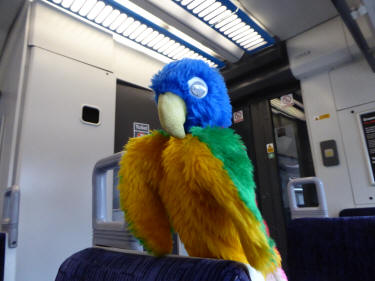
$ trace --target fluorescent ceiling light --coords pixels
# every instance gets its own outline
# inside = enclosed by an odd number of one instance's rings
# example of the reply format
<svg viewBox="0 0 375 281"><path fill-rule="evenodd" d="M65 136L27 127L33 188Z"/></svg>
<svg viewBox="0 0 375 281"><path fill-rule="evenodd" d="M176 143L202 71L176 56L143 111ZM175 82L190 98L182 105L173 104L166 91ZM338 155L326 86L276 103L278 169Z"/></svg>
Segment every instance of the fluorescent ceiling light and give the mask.
<svg viewBox="0 0 375 281"><path fill-rule="evenodd" d="M82 20L111 33L117 41L136 49L148 50L147 54L154 53L158 54L157 58L164 57L165 62L187 57L192 58L199 58L205 61L212 67L223 67L224 63L212 55L213 51L205 49L191 38L176 30L168 26L158 18L140 8L134 4L126 0L104 0L100 1L96 0L43 0L53 4L69 14L73 14ZM120 40L121 37L127 40ZM200 3L194 2L198 5Z"/></svg>
<svg viewBox="0 0 375 281"><path fill-rule="evenodd" d="M75 13L79 11L82 8L83 4L87 1L85 0L78 0L80 1L75 1L73 5L71 7L72 12L76 12Z"/></svg>
<svg viewBox="0 0 375 281"><path fill-rule="evenodd" d="M132 2L128 0L115 0L113 1L131 10L140 15L144 18L161 27L163 27L176 36L187 42L188 42L204 52L212 56L216 56L218 54L212 50L191 37L175 28L172 26L167 24L159 18L138 6Z"/></svg>
<svg viewBox="0 0 375 281"><path fill-rule="evenodd" d="M66 8L70 7L72 3L74 0L65 0L62 2L62 6Z"/></svg>
<svg viewBox="0 0 375 281"><path fill-rule="evenodd" d="M143 9L162 19L165 23L174 28L195 39L195 42L189 40L184 38L184 40L204 51L220 59L233 63L238 61L244 53L243 49L239 47L230 40L223 36L210 26L202 22L198 16L192 13L201 11L203 5L207 5L207 1L211 1L215 2L215 0L206 0L195 8L189 11L169 0L148 0L144 1L134 0L127 0L131 1ZM183 38L172 30L168 28L169 31L179 37ZM126 0L117 0L121 2ZM192 2L186 5L195 3ZM200 46L195 43L201 44Z"/></svg>
<svg viewBox="0 0 375 281"><path fill-rule="evenodd" d="M229 0L207 0L203 1L197 0L192 1L188 0L172 0L177 4L192 14L230 40L239 47L248 52L252 53L275 43L274 38L254 20L252 19L244 12L236 6ZM249 44L250 38L243 38L250 34L253 36L258 36L262 39L254 44Z"/></svg>

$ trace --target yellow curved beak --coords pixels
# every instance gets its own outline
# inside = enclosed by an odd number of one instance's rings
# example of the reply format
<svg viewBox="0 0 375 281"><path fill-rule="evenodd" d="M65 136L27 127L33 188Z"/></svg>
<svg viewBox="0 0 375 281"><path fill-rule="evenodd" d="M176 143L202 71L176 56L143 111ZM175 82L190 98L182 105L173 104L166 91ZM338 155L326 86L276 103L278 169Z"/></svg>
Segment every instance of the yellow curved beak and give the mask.
<svg viewBox="0 0 375 281"><path fill-rule="evenodd" d="M172 136L181 139L185 137L184 123L185 123L187 114L186 105L183 99L176 95L170 92L165 93L160 95L158 99L158 112L159 118L161 125L166 132Z"/></svg>

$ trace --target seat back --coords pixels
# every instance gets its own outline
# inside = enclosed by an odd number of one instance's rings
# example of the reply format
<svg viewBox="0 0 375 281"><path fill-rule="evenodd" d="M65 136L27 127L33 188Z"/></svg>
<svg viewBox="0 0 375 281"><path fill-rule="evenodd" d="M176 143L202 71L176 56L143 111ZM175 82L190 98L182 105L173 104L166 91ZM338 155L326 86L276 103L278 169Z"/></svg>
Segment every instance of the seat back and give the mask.
<svg viewBox="0 0 375 281"><path fill-rule="evenodd" d="M4 280L4 276L5 260L6 241L6 234L2 232L0 232L0 281L2 281Z"/></svg>
<svg viewBox="0 0 375 281"><path fill-rule="evenodd" d="M159 258L147 255L111 251L100 248L88 248L77 253L68 258L61 266L56 277L55 281L158 281L212 281L250 281L246 266L237 262L220 260L194 258L171 256Z"/></svg>
<svg viewBox="0 0 375 281"><path fill-rule="evenodd" d="M289 281L355 281L359 280L364 281L375 281L375 217L346 217L344 218L306 218L293 220L290 224L288 230L288 261Z"/></svg>
<svg viewBox="0 0 375 281"><path fill-rule="evenodd" d="M375 208L373 207L371 208L351 208L340 211L339 215L340 217L359 216L375 216Z"/></svg>

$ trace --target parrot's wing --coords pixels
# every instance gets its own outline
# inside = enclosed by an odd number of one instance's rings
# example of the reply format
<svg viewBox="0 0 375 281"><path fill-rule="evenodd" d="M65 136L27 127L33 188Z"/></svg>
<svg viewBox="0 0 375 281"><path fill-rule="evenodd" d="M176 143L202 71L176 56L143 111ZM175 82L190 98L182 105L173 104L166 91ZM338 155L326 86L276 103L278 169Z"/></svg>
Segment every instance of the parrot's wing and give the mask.
<svg viewBox="0 0 375 281"><path fill-rule="evenodd" d="M199 154L195 156L199 164L196 168L195 175L197 181L202 188L206 188L211 193L218 203L228 211L239 234L240 240L246 256L251 265L264 273L272 272L280 263L280 257L274 249L274 242L266 233L265 226L259 210L256 205L255 190L255 183L253 177L253 167L247 155L246 149L240 138L232 129L214 128L204 128L195 127L191 129L192 135L197 137L206 147L206 149L201 149Z"/></svg>
<svg viewBox="0 0 375 281"><path fill-rule="evenodd" d="M157 255L163 255L171 252L172 248L171 228L167 214L156 189L162 175L161 160L161 155L168 138L155 131L152 135L131 139L125 147L126 151L120 163L119 182L118 188L120 192L120 200L121 206L124 211L126 220L133 233L143 244L147 249Z"/></svg>

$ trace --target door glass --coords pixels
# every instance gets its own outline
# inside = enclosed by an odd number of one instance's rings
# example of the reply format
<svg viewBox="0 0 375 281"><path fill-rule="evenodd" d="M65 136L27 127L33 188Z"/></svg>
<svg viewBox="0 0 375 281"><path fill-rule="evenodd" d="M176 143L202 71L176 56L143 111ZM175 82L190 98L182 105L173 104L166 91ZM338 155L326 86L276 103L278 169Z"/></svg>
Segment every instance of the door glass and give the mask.
<svg viewBox="0 0 375 281"><path fill-rule="evenodd" d="M155 103L154 96L150 90L138 87L121 81L117 81L116 104L115 145L115 153L122 151L129 138L141 136L147 134L152 130L155 130L161 128L157 112L157 108ZM118 174L119 168L113 169L112 210L112 221L124 221L124 214L121 208L118 186ZM173 245L172 254L181 254L180 244L176 233L173 233ZM142 245L137 245L137 240L136 242L129 232L127 237L128 241L131 245L130 249L138 248L138 251L142 249Z"/></svg>
<svg viewBox="0 0 375 281"><path fill-rule="evenodd" d="M274 129L276 152L278 163L284 211L287 219L290 219L289 202L288 198L287 185L291 179L303 177L314 176L315 174L313 166L310 146L308 136L303 104L301 94L297 92L278 98L272 99L270 102L272 113L272 117ZM295 186L298 207L306 207L317 206L317 199L315 187L314 185Z"/></svg>
<svg viewBox="0 0 375 281"><path fill-rule="evenodd" d="M115 153L122 151L125 145L130 138L147 134L152 130L160 128L160 125L157 113L157 108L154 99L153 93L149 90L121 81L117 81L116 101L115 124ZM112 217L114 221L124 221L124 215L120 206L119 191L117 190L118 180L118 169L114 169L113 186L113 200L112 204L113 208L112 213Z"/></svg>

